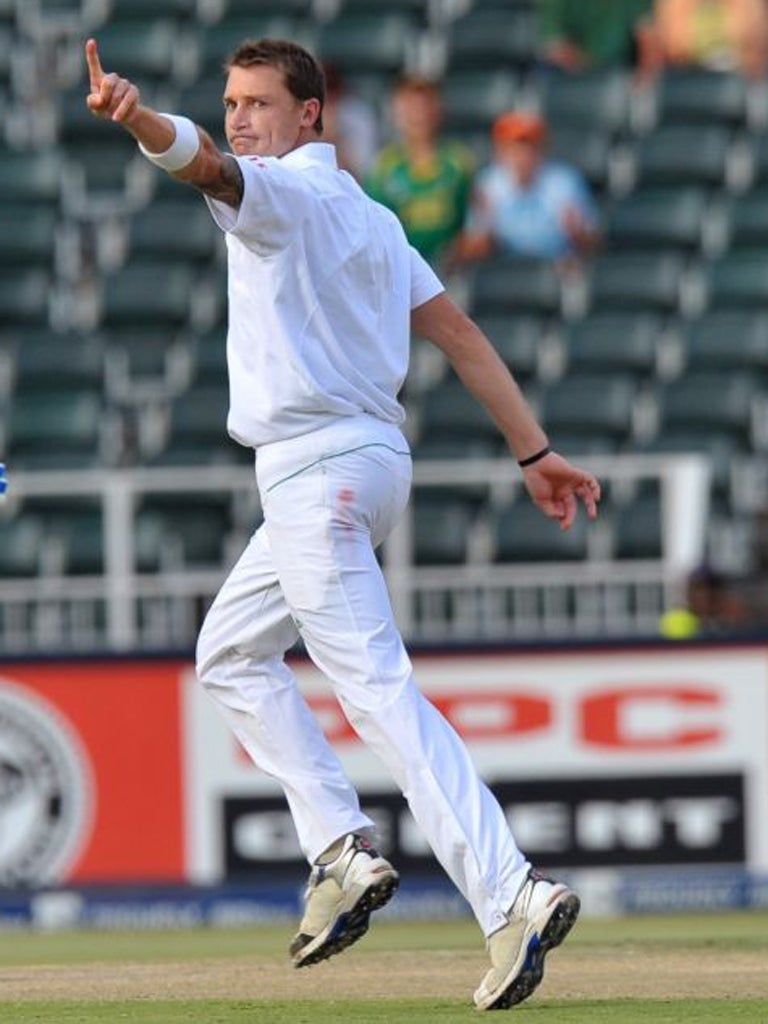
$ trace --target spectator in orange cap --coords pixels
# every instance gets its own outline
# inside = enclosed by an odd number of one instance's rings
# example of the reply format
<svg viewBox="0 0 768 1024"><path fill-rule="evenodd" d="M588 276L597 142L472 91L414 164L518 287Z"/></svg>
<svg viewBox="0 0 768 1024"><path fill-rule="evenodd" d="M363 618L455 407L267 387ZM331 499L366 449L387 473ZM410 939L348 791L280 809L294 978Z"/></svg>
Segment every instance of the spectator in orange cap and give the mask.
<svg viewBox="0 0 768 1024"><path fill-rule="evenodd" d="M494 160L477 175L467 227L460 246L460 255L465 259L481 259L495 253L551 260L561 260L584 255L593 249L598 239L597 214L588 186L578 171L569 165L553 161L546 157L548 128L540 116L526 112L507 112L498 117L493 126Z"/></svg>

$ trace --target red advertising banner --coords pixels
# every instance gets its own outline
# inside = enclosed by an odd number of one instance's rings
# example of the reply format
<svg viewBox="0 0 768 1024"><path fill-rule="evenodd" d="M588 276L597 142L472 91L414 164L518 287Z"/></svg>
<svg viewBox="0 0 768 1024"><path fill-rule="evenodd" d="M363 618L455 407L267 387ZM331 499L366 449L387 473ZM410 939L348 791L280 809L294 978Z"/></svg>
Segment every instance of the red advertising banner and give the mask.
<svg viewBox="0 0 768 1024"><path fill-rule="evenodd" d="M492 785L512 823L520 846L540 864L569 868L681 864L768 866L768 651L762 646L611 648L591 648L415 655L416 676L423 690L465 739L481 774ZM298 867L302 861L286 802L276 783L255 769L196 680L189 660L103 660L20 662L0 667L0 887L118 882L213 882L256 877L275 868ZM327 683L307 661L292 662L301 687L379 829L383 846L405 868L435 870L429 850L383 765L358 741Z"/></svg>
<svg viewBox="0 0 768 1024"><path fill-rule="evenodd" d="M0 885L125 881L175 881L184 879L179 663L106 661L102 662L21 664L0 668Z"/></svg>

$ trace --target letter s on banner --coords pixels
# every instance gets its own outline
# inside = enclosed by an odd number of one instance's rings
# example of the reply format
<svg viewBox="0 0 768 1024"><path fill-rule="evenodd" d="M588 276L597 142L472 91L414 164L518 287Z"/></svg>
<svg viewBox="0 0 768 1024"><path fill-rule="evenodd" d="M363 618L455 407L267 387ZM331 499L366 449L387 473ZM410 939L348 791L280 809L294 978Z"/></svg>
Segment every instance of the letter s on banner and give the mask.
<svg viewBox="0 0 768 1024"><path fill-rule="evenodd" d="M580 711L580 726L581 738L586 744L640 751L659 751L712 743L722 739L722 726L714 721L708 726L669 728L669 714L684 715L686 710L699 710L705 706L716 710L722 707L722 695L715 690L676 685L669 686L631 687L604 691L582 699ZM641 702L656 704L658 709L666 705L664 712L659 714L659 726L656 734L646 731L641 735L633 735L628 722L631 711L638 708Z"/></svg>

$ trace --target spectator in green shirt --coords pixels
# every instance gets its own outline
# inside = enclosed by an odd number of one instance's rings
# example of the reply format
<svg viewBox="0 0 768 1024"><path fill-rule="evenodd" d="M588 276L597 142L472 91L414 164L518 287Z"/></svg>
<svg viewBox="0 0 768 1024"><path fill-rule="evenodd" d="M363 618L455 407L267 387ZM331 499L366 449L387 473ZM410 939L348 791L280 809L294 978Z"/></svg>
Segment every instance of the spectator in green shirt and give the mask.
<svg viewBox="0 0 768 1024"><path fill-rule="evenodd" d="M399 81L392 99L392 119L399 138L380 152L365 184L371 197L393 210L402 223L409 241L433 265L444 258L463 227L471 193L474 168L473 156L462 144L439 137L443 111L439 87L432 81L411 77Z"/></svg>
<svg viewBox="0 0 768 1024"><path fill-rule="evenodd" d="M629 66L635 63L639 33L652 10L654 0L539 0L539 17L542 57L548 63L568 72L579 72L614 66Z"/></svg>

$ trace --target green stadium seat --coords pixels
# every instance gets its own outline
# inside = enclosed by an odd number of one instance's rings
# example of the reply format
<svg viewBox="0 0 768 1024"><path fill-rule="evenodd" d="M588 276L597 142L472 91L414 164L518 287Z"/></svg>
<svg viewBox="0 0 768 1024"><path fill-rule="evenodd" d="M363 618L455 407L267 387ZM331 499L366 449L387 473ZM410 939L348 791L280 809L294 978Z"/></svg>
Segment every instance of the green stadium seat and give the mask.
<svg viewBox="0 0 768 1024"><path fill-rule="evenodd" d="M744 369L768 372L768 312L761 309L751 310L734 308L709 310L695 320L688 322L682 327L687 368L692 369Z"/></svg>
<svg viewBox="0 0 768 1024"><path fill-rule="evenodd" d="M763 249L746 249L727 252L709 266L708 283L709 301L712 306L729 307L763 307L768 301L768 253Z"/></svg>
<svg viewBox="0 0 768 1024"><path fill-rule="evenodd" d="M96 498L28 498L24 504L24 511L41 521L49 554L55 555L57 570L63 574L72 575L97 575L104 571L103 532L103 518L101 504Z"/></svg>
<svg viewBox="0 0 768 1024"><path fill-rule="evenodd" d="M195 58L190 52L191 40L179 40L178 27L172 19L154 18L148 20L130 19L112 20L96 32L103 67L117 69L122 76L133 79L148 78L157 80L173 78L183 79L194 66L190 58Z"/></svg>
<svg viewBox="0 0 768 1024"><path fill-rule="evenodd" d="M768 184L768 133L763 132L755 136L752 140L753 184L756 188Z"/></svg>
<svg viewBox="0 0 768 1024"><path fill-rule="evenodd" d="M471 281L470 303L473 316L478 316L499 313L529 313L555 315L561 312L561 283L556 270L550 262L515 259L496 258L478 267Z"/></svg>
<svg viewBox="0 0 768 1024"><path fill-rule="evenodd" d="M146 21L156 18L169 19L176 19L181 22L188 21L196 21L199 6L199 0L111 0L110 5L112 18L121 22L139 19Z"/></svg>
<svg viewBox="0 0 768 1024"><path fill-rule="evenodd" d="M635 153L638 181L643 186L693 184L720 186L725 184L728 159L732 138L730 129L719 125L665 125L637 143Z"/></svg>
<svg viewBox="0 0 768 1024"><path fill-rule="evenodd" d="M66 163L66 185L64 202L65 208L74 218L80 219L86 211L93 211L95 203L101 203L104 211L114 215L131 208L135 205L131 197L131 183L137 174L144 175L145 181L151 172L148 164L128 138L114 136L109 132L100 139L90 140L86 143L67 143L64 148Z"/></svg>
<svg viewBox="0 0 768 1024"><path fill-rule="evenodd" d="M43 541L43 524L35 517L23 514L12 516L3 511L0 515L0 578L23 577L33 577L40 573L40 554Z"/></svg>
<svg viewBox="0 0 768 1024"><path fill-rule="evenodd" d="M591 187L599 192L606 190L610 183L610 171L612 144L608 134L599 129L591 129L587 126L575 127L570 125L558 124L553 126L550 135L549 151L552 158L569 164L579 170L589 183Z"/></svg>
<svg viewBox="0 0 768 1024"><path fill-rule="evenodd" d="M94 117L85 104L87 85L83 79L77 87L60 93L57 97L58 134L64 158L62 163L65 206L78 217L83 214L83 208L97 197L106 196L108 213L120 212L118 203L126 197L131 179L138 174L150 175L150 165L140 154L134 140L119 126ZM136 83L140 86L142 100L150 105L156 105L160 99L156 89L142 80Z"/></svg>
<svg viewBox="0 0 768 1024"><path fill-rule="evenodd" d="M485 10L475 10L455 20L449 28L448 41L448 66L451 71L461 68L522 67L530 66L535 61L537 40L534 20L529 11L504 8Z"/></svg>
<svg viewBox="0 0 768 1024"><path fill-rule="evenodd" d="M451 72L445 79L443 86L443 100L445 115L445 133L450 134L457 130L489 130L494 119L501 113L515 106L520 91L516 76L506 69L474 70Z"/></svg>
<svg viewBox="0 0 768 1024"><path fill-rule="evenodd" d="M10 27L0 23L0 82L11 84L12 70L12 55L15 38L15 33Z"/></svg>
<svg viewBox="0 0 768 1024"><path fill-rule="evenodd" d="M103 326L110 327L140 323L180 327L190 322L192 300L196 282L194 271L188 263L153 261L148 260L128 264L104 279L101 306L101 322Z"/></svg>
<svg viewBox="0 0 768 1024"><path fill-rule="evenodd" d="M743 371L726 373L714 370L706 371L702 370L689 373L677 380L666 384L657 391L660 433L665 433L669 430L717 429L724 433L746 440L751 438L753 404L761 392L759 380L755 375Z"/></svg>
<svg viewBox="0 0 768 1024"><path fill-rule="evenodd" d="M55 257L58 216L55 210L48 206L7 204L0 204L0 264L7 266L39 266L52 270Z"/></svg>
<svg viewBox="0 0 768 1024"><path fill-rule="evenodd" d="M229 396L227 386L219 384L194 386L174 399L170 406L167 439L162 449L155 455L145 460L147 465L253 464L253 452L229 439L226 432L226 425L229 406Z"/></svg>
<svg viewBox="0 0 768 1024"><path fill-rule="evenodd" d="M659 248L696 250L701 247L703 230L711 200L703 190L689 187L674 189L640 190L615 203L609 211L607 219L607 239L610 246L616 248Z"/></svg>
<svg viewBox="0 0 768 1024"><path fill-rule="evenodd" d="M169 331L167 327L141 324L130 324L98 332L106 355L106 366L109 374L120 364L120 371L130 380L165 380L175 376L170 364L177 360L181 365L185 360L184 351L186 344L184 335Z"/></svg>
<svg viewBox="0 0 768 1024"><path fill-rule="evenodd" d="M591 270L590 291L591 303L594 310L618 309L622 310L675 311L680 303L681 280L685 269L684 255L676 251L658 253L638 252L603 253L596 258Z"/></svg>
<svg viewBox="0 0 768 1024"><path fill-rule="evenodd" d="M60 468L96 465L101 464L102 420L102 400L100 392L88 390L61 393L54 391L14 395L11 402L8 424L8 462L29 468Z"/></svg>
<svg viewBox="0 0 768 1024"><path fill-rule="evenodd" d="M554 521L547 519L528 499L520 499L497 513L492 524L494 551L494 561L503 563L510 562L528 563L535 562L567 562L584 560L587 555L587 530L586 517L580 515L568 531L562 531Z"/></svg>
<svg viewBox="0 0 768 1024"><path fill-rule="evenodd" d="M353 13L347 16L343 13L331 21L322 24L317 35L317 50L322 60L332 64L343 74L359 72L372 73L398 73L405 68L410 51L417 42L418 26L414 18L401 13L373 12L369 15Z"/></svg>
<svg viewBox="0 0 768 1024"><path fill-rule="evenodd" d="M754 191L731 199L729 203L728 218L729 244L736 247L765 246L768 241L768 188L762 187Z"/></svg>
<svg viewBox="0 0 768 1024"><path fill-rule="evenodd" d="M599 374L626 370L638 377L650 377L656 372L659 346L664 321L658 314L645 312L627 313L617 311L591 314L577 322L568 325L564 334L569 372Z"/></svg>
<svg viewBox="0 0 768 1024"><path fill-rule="evenodd" d="M513 9L528 11L533 11L539 0L473 0L472 7L473 10L502 10L506 11Z"/></svg>
<svg viewBox="0 0 768 1024"><path fill-rule="evenodd" d="M495 349L517 378L523 380L536 376L539 369L546 326L546 322L540 318L528 315L517 316L505 314L481 315L476 318L477 324L493 343Z"/></svg>
<svg viewBox="0 0 768 1024"><path fill-rule="evenodd" d="M614 556L621 559L658 559L662 557L662 537L661 504L659 494L639 494L635 500L619 505L614 511Z"/></svg>
<svg viewBox="0 0 768 1024"><path fill-rule="evenodd" d="M303 17L312 17L314 13L314 0L225 0L225 17L230 18L238 16L258 16L279 14Z"/></svg>
<svg viewBox="0 0 768 1024"><path fill-rule="evenodd" d="M476 509L462 497L435 494L430 491L415 491L413 501L413 552L415 565L453 565L464 564L468 559L468 543L469 533L476 515Z"/></svg>
<svg viewBox="0 0 768 1024"><path fill-rule="evenodd" d="M699 424L694 428L668 428L656 437L641 444L635 444L630 451L648 454L706 454L710 459L712 470L712 487L715 492L725 493L729 490L731 473L734 458L748 453L749 445L744 438L723 433L715 423L710 427Z"/></svg>
<svg viewBox="0 0 768 1024"><path fill-rule="evenodd" d="M198 34L202 75L210 76L217 72L220 74L219 100L223 91L223 69L225 61L238 45L246 39L271 38L294 39L300 43L304 37L301 31L302 23L289 16L285 16L283 11L276 14L253 7L248 14L236 12L232 17L225 17L216 24L201 27Z"/></svg>
<svg viewBox="0 0 768 1024"><path fill-rule="evenodd" d="M226 343L227 329L222 326L195 338L192 348L192 378L195 386L210 386L222 388L228 386L228 377Z"/></svg>
<svg viewBox="0 0 768 1024"><path fill-rule="evenodd" d="M601 434L618 439L625 439L631 433L633 410L637 389L636 380L629 374L616 372L612 374L572 374L542 389L539 398L539 411L545 429L560 433Z"/></svg>
<svg viewBox="0 0 768 1024"><path fill-rule="evenodd" d="M657 93L657 118L662 123L684 122L689 123L698 122L710 124L717 123L735 126L745 124L748 118L748 82L741 74L690 68L666 73L660 80Z"/></svg>
<svg viewBox="0 0 768 1024"><path fill-rule="evenodd" d="M540 94L544 116L552 127L553 139L562 126L577 126L583 129L598 130L603 134L615 135L624 131L628 127L630 103L630 83L628 73L622 70L613 69L572 75L552 74L544 75L540 82Z"/></svg>
<svg viewBox="0 0 768 1024"><path fill-rule="evenodd" d="M137 567L141 572L153 572L178 568L214 568L223 565L226 538L232 527L232 519L229 495L216 496L187 493L149 495L144 498L136 516L136 545Z"/></svg>
<svg viewBox="0 0 768 1024"><path fill-rule="evenodd" d="M435 437L418 442L412 446L412 454L414 461L452 461L460 459L494 459L507 450L500 432L497 438L486 436L470 436L458 435L446 437ZM483 487L482 495L487 498L487 487ZM460 492L464 494L464 485Z"/></svg>
<svg viewBox="0 0 768 1024"><path fill-rule="evenodd" d="M60 202L62 187L62 165L60 152L53 148L35 152L23 152L6 148L0 148L0 205L32 202L38 205L56 206Z"/></svg>
<svg viewBox="0 0 768 1024"><path fill-rule="evenodd" d="M99 391L104 385L105 360L104 351L99 338L92 335L83 335L75 331L55 332L49 329L15 329L11 334L15 385L18 393L23 395L41 391L57 392L90 390Z"/></svg>
<svg viewBox="0 0 768 1024"><path fill-rule="evenodd" d="M133 258L139 259L152 258L207 263L224 251L223 237L201 197L190 189L176 183L176 198L157 199L131 217L128 228L128 250Z"/></svg>
<svg viewBox="0 0 768 1024"><path fill-rule="evenodd" d="M467 438L486 438L497 439L498 429L480 404L457 379L450 378L426 393L423 399L420 415L420 425L419 436L420 440L445 440L459 436Z"/></svg>
<svg viewBox="0 0 768 1024"><path fill-rule="evenodd" d="M224 115L223 96L226 80L220 68L213 73L210 73L180 91L177 107L179 111L207 130L215 140L224 141ZM178 192L181 186L163 172L158 171L157 175L163 182L161 195L170 195L171 186L175 186L174 191Z"/></svg>
<svg viewBox="0 0 768 1024"><path fill-rule="evenodd" d="M578 425L574 428L550 430L548 434L552 448L567 458L577 461L586 456L599 456L612 455L618 452L620 447L618 439L601 432L579 429Z"/></svg>
<svg viewBox="0 0 768 1024"><path fill-rule="evenodd" d="M49 313L48 308L51 280L49 274L44 270L33 268L23 271L9 270L0 276L0 325L43 325L48 323Z"/></svg>

